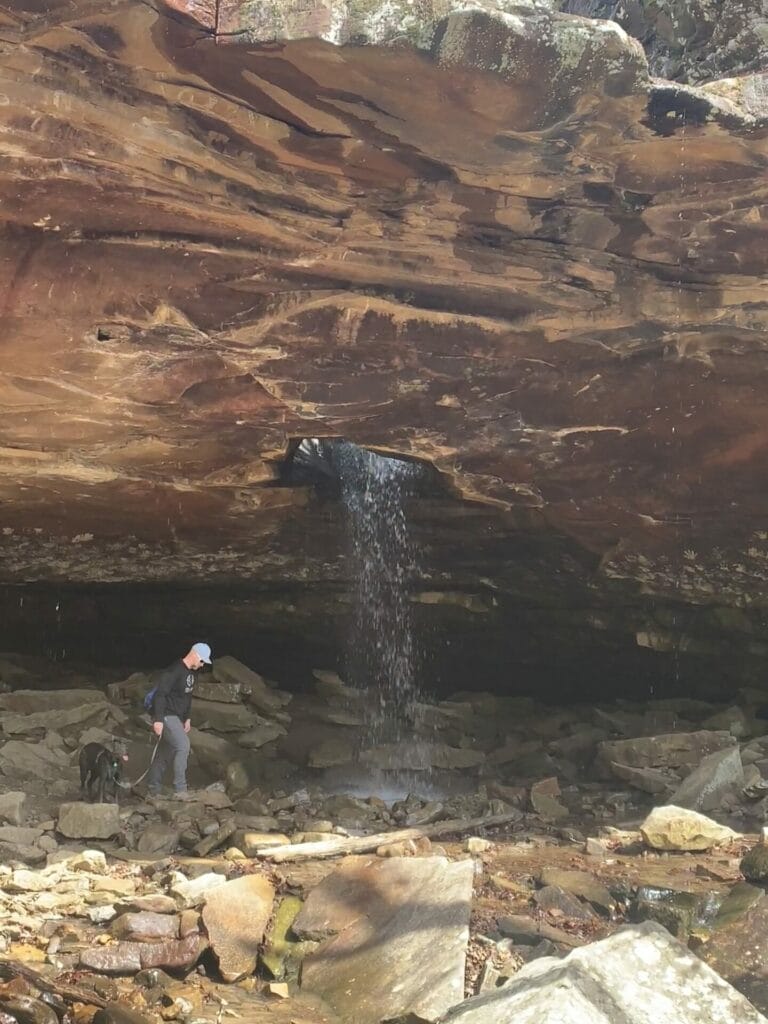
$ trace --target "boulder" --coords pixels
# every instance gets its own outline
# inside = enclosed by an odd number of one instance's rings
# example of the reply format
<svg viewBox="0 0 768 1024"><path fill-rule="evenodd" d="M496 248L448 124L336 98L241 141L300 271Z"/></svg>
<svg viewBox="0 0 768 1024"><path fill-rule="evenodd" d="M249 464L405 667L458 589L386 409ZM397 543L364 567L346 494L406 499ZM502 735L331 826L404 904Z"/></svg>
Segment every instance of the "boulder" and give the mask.
<svg viewBox="0 0 768 1024"><path fill-rule="evenodd" d="M137 843L137 850L140 854L149 855L167 855L172 853L177 849L180 835L180 829L161 822L151 822L143 831Z"/></svg>
<svg viewBox="0 0 768 1024"><path fill-rule="evenodd" d="M234 801L246 795L252 788L251 782L248 771L242 761L237 760L230 762L227 766L225 776L225 782L227 795Z"/></svg>
<svg viewBox="0 0 768 1024"><path fill-rule="evenodd" d="M102 695L90 693L88 701L77 706L29 713L6 713L1 716L3 733L8 736L21 735L28 735L42 729L54 729L58 731L96 719L106 721L112 710Z"/></svg>
<svg viewBox="0 0 768 1024"><path fill-rule="evenodd" d="M463 998L466 945L468 937L474 866L471 860L453 863L442 857L377 859L368 857L350 857L313 889L292 927L297 937L316 938L334 935L302 962L301 987L322 997L347 1024L376 1024L409 1013L431 1021Z"/></svg>
<svg viewBox="0 0 768 1024"><path fill-rule="evenodd" d="M43 864L46 859L46 851L37 845L2 841L0 839L0 863L11 864L19 862L33 866Z"/></svg>
<svg viewBox="0 0 768 1024"><path fill-rule="evenodd" d="M721 907L706 940L697 950L698 955L723 978L735 986L764 1013L768 1015L768 901L763 890L742 883L736 886ZM736 913L729 913L727 905L735 898L739 905Z"/></svg>
<svg viewBox="0 0 768 1024"><path fill-rule="evenodd" d="M217 680L209 673L205 678L196 680L194 692L195 699L201 701L222 702L241 706L243 701L249 692L241 683L235 682L226 683Z"/></svg>
<svg viewBox="0 0 768 1024"><path fill-rule="evenodd" d="M619 779L638 789L656 795L670 792L679 784L679 777L668 770L652 768L639 768L610 761L610 769L612 774Z"/></svg>
<svg viewBox="0 0 768 1024"><path fill-rule="evenodd" d="M614 762L636 768L651 768L690 766L696 765L707 755L734 745L736 741L729 731L699 731L688 733L675 733L605 742L598 745L598 756L606 764Z"/></svg>
<svg viewBox="0 0 768 1024"><path fill-rule="evenodd" d="M63 712L99 703L106 705L105 695L96 689L74 688L53 690L41 690L19 689L0 696L0 710L17 713L23 716L32 716L38 713Z"/></svg>
<svg viewBox="0 0 768 1024"><path fill-rule="evenodd" d="M5 826L0 826L0 842L31 845L37 842L43 835L43 830L39 828L7 825Z"/></svg>
<svg viewBox="0 0 768 1024"><path fill-rule="evenodd" d="M286 729L281 725L277 723L260 722L245 732L237 736L236 741L238 745L247 749L258 749L286 734Z"/></svg>
<svg viewBox="0 0 768 1024"><path fill-rule="evenodd" d="M118 805L109 803L95 804L80 802L73 802L60 805L57 831L68 838L99 839L108 839L114 836L120 831L121 825L119 809Z"/></svg>
<svg viewBox="0 0 768 1024"><path fill-rule="evenodd" d="M4 822L16 826L20 826L24 820L24 808L26 800L26 794L21 791L11 791L0 795L0 822Z"/></svg>
<svg viewBox="0 0 768 1024"><path fill-rule="evenodd" d="M29 743L17 740L9 740L0 749L0 768L11 777L28 776L48 781L61 778L63 773L70 769L70 761L63 749L53 747L40 743Z"/></svg>
<svg viewBox="0 0 768 1024"><path fill-rule="evenodd" d="M646 843L654 849L670 851L704 851L738 837L738 834L726 826L722 826L698 812L672 805L665 805L653 809L640 827L641 834Z"/></svg>
<svg viewBox="0 0 768 1024"><path fill-rule="evenodd" d="M557 797L561 792L556 778L548 778L535 783L531 787L529 799L533 810L545 819L556 820L566 817L569 813L567 808L558 801Z"/></svg>
<svg viewBox="0 0 768 1024"><path fill-rule="evenodd" d="M194 757L203 769L215 775L219 774L221 766L237 758L238 752L236 747L229 741L192 727L189 734L192 753Z"/></svg>
<svg viewBox="0 0 768 1024"><path fill-rule="evenodd" d="M211 729L218 732L243 732L252 728L257 721L256 716L242 705L238 704L205 700L198 700L196 695L192 702L192 719L198 729Z"/></svg>
<svg viewBox="0 0 768 1024"><path fill-rule="evenodd" d="M270 713L277 711L283 706L284 700L268 687L262 676L252 670L230 655L215 659L213 666L213 676L219 683L239 685L248 702L263 712Z"/></svg>
<svg viewBox="0 0 768 1024"><path fill-rule="evenodd" d="M705 756L693 772L686 777L669 799L670 804L699 811L710 811L722 805L724 798L737 795L744 785L744 772L739 749L736 745Z"/></svg>
<svg viewBox="0 0 768 1024"><path fill-rule="evenodd" d="M202 916L211 947L218 961L221 974L225 981L234 982L252 973L255 968L258 955L271 914L275 893L274 886L265 875L252 874L230 881L219 887L207 898L202 912Z"/></svg>
<svg viewBox="0 0 768 1024"><path fill-rule="evenodd" d="M573 951L563 960L547 957L528 963L501 988L461 1003L440 1019L440 1024L548 1024L562 1021L571 1024L721 1024L766 1024L766 1020L744 997L654 921L623 928L604 940Z"/></svg>

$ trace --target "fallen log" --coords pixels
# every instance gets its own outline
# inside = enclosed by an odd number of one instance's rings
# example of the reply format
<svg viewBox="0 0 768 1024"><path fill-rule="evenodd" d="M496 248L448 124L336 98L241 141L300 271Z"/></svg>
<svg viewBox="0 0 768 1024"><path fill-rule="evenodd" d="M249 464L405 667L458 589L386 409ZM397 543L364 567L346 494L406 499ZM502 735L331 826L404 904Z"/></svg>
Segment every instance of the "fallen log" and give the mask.
<svg viewBox="0 0 768 1024"><path fill-rule="evenodd" d="M419 828L404 829L362 837L336 838L315 842L257 848L255 856L276 862L319 859L350 854L371 852L379 847L409 840L416 840L424 837L433 838L454 833L463 834L483 828L508 824L518 821L523 817L522 812L515 810L507 813L483 818L447 820Z"/></svg>
<svg viewBox="0 0 768 1024"><path fill-rule="evenodd" d="M10 981L16 978L21 978L42 993L55 996L64 1001L72 1003L77 1002L102 1008L107 1005L107 1001L89 988L63 982L56 979L49 979L23 964L7 959L0 959L0 978L4 981Z"/></svg>

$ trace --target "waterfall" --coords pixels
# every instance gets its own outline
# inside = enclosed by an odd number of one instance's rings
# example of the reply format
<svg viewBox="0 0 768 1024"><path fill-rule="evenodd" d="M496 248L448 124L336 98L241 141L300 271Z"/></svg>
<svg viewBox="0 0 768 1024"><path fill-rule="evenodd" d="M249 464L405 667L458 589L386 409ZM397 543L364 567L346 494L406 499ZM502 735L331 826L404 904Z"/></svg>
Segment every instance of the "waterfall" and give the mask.
<svg viewBox="0 0 768 1024"><path fill-rule="evenodd" d="M406 499L422 475L420 464L382 456L345 441L331 442L331 457L339 478L347 525L349 570L352 583L352 610L348 636L347 661L348 682L369 692L369 726L371 743L394 742L413 736L419 691L419 669L408 586L417 574L417 558L406 515Z"/></svg>

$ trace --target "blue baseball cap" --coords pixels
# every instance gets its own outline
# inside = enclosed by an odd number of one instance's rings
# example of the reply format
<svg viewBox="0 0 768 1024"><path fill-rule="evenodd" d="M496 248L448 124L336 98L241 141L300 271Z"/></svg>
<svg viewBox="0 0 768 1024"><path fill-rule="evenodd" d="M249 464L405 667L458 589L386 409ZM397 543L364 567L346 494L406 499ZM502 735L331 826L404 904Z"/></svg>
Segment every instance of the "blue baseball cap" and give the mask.
<svg viewBox="0 0 768 1024"><path fill-rule="evenodd" d="M192 650L205 664L211 664L211 650L210 646L204 643L197 643L193 645Z"/></svg>

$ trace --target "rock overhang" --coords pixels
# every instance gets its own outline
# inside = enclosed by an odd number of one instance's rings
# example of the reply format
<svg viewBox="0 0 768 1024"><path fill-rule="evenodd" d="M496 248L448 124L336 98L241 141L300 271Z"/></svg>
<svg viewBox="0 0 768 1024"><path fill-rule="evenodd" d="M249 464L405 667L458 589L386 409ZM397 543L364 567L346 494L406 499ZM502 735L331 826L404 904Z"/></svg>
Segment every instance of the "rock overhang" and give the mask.
<svg viewBox="0 0 768 1024"><path fill-rule="evenodd" d="M434 4L428 35L391 45L335 47L316 39L222 45L240 38L137 3L27 15L23 5L2 32L9 46L2 58L5 134L3 258L5 262L2 480L4 580L9 583L228 583L245 577L336 586L344 580L326 515L314 547L304 542L314 500L310 490L276 487L277 465L291 438L327 434L432 462L464 500L460 513L432 505L415 514L436 560L424 592L462 588L518 596L529 570L552 601L610 606L620 591L654 618L657 603L759 607L765 580L762 440L768 424L760 398L765 362L765 113L759 75L695 88L652 80L641 47L616 25L562 16L542 4ZM645 620L634 632L654 638L670 627ZM451 566L457 543L476 554Z"/></svg>

